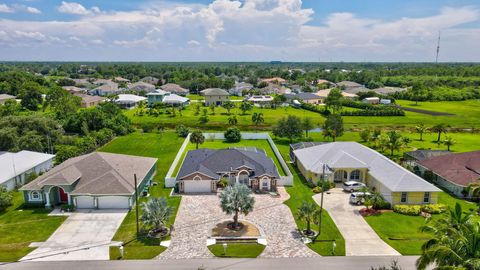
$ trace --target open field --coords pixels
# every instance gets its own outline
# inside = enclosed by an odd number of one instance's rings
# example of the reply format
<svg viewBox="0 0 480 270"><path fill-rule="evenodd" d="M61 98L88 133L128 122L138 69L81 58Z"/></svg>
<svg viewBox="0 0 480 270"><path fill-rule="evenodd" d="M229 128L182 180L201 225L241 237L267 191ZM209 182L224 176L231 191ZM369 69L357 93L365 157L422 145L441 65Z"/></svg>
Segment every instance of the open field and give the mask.
<svg viewBox="0 0 480 270"><path fill-rule="evenodd" d="M152 133L133 133L129 135L117 138L98 150L100 151L141 156L155 157L158 158L157 167L157 172L153 180L158 184L150 188L150 195L153 197L166 197L169 204L175 208L175 212L170 219L170 224L173 224L175 217L181 198L179 197L169 197L171 188L164 188L164 179L167 171L183 141L183 138L179 138L174 132L169 131L160 134ZM130 211L112 240L117 241L123 241L125 244L125 259L150 259L156 256L166 249L159 245L159 240L154 240L136 239L136 232L135 211ZM118 259L118 248L111 248L111 259ZM141 198L140 203L146 201L146 198Z"/></svg>
<svg viewBox="0 0 480 270"><path fill-rule="evenodd" d="M31 242L41 242L47 240L54 231L62 224L66 217L60 216L47 216L51 210L42 208L31 208L33 209L22 208L23 202L23 192L14 192L13 205L9 207L4 211L0 213L0 262L7 262L16 261L31 252L34 248L28 247Z"/></svg>

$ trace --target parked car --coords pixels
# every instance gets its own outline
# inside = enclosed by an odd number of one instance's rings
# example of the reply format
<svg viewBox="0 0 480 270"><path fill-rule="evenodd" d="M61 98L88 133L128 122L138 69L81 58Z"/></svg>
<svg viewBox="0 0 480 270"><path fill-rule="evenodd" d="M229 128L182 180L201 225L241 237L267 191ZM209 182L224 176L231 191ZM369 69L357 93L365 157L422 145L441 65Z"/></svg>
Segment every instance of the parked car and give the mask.
<svg viewBox="0 0 480 270"><path fill-rule="evenodd" d="M360 205L364 203L366 199L372 195L371 193L367 192L352 192L350 196L349 202L352 204Z"/></svg>
<svg viewBox="0 0 480 270"><path fill-rule="evenodd" d="M343 190L347 191L348 192L354 192L360 190L365 187L367 186L363 183L355 181L348 181L343 183Z"/></svg>

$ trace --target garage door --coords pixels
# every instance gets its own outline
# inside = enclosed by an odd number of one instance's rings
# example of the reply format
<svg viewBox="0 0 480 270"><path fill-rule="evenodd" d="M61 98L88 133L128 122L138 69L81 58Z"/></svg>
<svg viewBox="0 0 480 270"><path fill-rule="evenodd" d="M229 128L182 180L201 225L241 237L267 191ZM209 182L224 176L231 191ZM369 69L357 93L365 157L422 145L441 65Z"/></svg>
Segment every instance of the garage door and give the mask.
<svg viewBox="0 0 480 270"><path fill-rule="evenodd" d="M125 209L129 208L129 197L115 196L105 196L101 197L98 197L98 208L101 209Z"/></svg>
<svg viewBox="0 0 480 270"><path fill-rule="evenodd" d="M79 197L75 197L76 203L76 208L82 209L83 208L88 208L86 209L94 208L94 197L88 196L77 196Z"/></svg>
<svg viewBox="0 0 480 270"><path fill-rule="evenodd" d="M184 181L184 192L187 193L210 193L211 191L211 180L190 180L188 181Z"/></svg>

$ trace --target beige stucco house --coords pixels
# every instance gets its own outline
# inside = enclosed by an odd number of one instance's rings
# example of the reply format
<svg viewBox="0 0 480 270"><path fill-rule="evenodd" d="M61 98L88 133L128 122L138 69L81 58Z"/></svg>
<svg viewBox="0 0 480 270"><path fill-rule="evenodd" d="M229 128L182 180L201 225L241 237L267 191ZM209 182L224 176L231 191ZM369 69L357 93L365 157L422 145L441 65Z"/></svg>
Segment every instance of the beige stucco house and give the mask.
<svg viewBox="0 0 480 270"><path fill-rule="evenodd" d="M199 93L205 97L205 106L209 106L213 104L217 106L220 106L227 101L229 101L229 93L223 89L217 88L210 88L203 90Z"/></svg>

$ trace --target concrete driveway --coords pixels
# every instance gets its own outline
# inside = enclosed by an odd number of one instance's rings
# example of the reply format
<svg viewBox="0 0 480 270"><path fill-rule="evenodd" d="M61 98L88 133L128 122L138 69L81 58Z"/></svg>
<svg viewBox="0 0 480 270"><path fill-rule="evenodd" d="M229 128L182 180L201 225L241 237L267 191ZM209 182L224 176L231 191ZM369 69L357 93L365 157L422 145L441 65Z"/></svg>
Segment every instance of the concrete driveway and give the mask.
<svg viewBox="0 0 480 270"><path fill-rule="evenodd" d="M350 194L343 192L343 190L339 188L330 189L330 194L324 193L324 209L327 210L343 236L345 240L346 256L387 256L400 255L397 251L383 241L369 225L359 213L359 210L365 206L350 205L349 198ZM320 205L321 194L314 195L314 200Z"/></svg>
<svg viewBox="0 0 480 270"><path fill-rule="evenodd" d="M33 251L20 260L49 261L82 260L109 260L109 245L118 244L111 241L111 240L128 212L127 210L78 210L70 215L60 227L43 243L37 243L38 248Z"/></svg>
<svg viewBox="0 0 480 270"><path fill-rule="evenodd" d="M171 237L171 243L168 249L159 256L159 259L165 260L170 259L189 259L214 258L213 254L209 251L206 245L207 239L211 233L211 229L218 223L227 219L231 219L232 215L225 215L221 210L219 197L216 195L183 195L174 225L174 230ZM267 242L266 248L260 257L269 258L317 257L318 255L307 247L301 240L301 238L296 229L296 225L290 210L283 202L290 197L283 187L279 187L278 190L281 196L278 198L274 198L268 195L254 195L255 199L255 204L254 211L245 216L241 215L240 219L246 220L256 225L263 234Z"/></svg>

